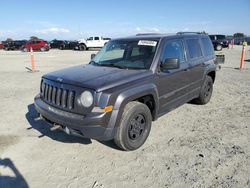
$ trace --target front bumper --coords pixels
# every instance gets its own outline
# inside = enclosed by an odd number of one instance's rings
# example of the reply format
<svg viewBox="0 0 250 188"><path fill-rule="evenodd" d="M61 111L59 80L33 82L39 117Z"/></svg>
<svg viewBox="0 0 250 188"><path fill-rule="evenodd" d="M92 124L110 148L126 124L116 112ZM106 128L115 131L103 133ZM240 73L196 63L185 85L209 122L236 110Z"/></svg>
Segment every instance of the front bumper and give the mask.
<svg viewBox="0 0 250 188"><path fill-rule="evenodd" d="M39 95L37 95L34 100L35 107L38 112L47 122L52 123L58 124L69 129L71 134L76 135L82 136L86 138L92 138L98 140L109 140L113 139L114 129L115 128L107 128L107 124L109 121L110 116L106 113L94 114L86 116L81 115L64 111L57 108L53 107L42 101Z"/></svg>

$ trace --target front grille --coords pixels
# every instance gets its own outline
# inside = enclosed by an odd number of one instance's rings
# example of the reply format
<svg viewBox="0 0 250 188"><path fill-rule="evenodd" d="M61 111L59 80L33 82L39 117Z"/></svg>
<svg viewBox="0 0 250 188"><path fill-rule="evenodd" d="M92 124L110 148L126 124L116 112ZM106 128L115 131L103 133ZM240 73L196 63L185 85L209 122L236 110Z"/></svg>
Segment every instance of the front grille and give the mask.
<svg viewBox="0 0 250 188"><path fill-rule="evenodd" d="M71 110L75 109L74 108L75 95L75 91L69 90L70 89L60 88L55 86L44 82L42 82L41 89L41 96L42 96L44 101L51 104L55 105L59 107L64 108Z"/></svg>

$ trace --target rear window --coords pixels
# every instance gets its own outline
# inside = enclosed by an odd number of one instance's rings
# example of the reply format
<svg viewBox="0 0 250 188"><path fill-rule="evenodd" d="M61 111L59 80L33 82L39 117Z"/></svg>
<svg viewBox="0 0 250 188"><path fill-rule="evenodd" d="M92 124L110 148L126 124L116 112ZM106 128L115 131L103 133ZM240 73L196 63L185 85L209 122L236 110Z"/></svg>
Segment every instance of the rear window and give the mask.
<svg viewBox="0 0 250 188"><path fill-rule="evenodd" d="M201 57L202 55L201 46L200 48L199 40L197 39L187 39L186 41L188 49L189 58L192 59Z"/></svg>
<svg viewBox="0 0 250 188"><path fill-rule="evenodd" d="M205 55L207 56L212 55L214 55L214 51L213 46L210 39L208 38L202 38L201 41L205 51Z"/></svg>
<svg viewBox="0 0 250 188"><path fill-rule="evenodd" d="M209 36L211 40L215 40L215 36L213 35L209 35Z"/></svg>
<svg viewBox="0 0 250 188"><path fill-rule="evenodd" d="M227 37L225 35L216 35L217 40L223 40Z"/></svg>

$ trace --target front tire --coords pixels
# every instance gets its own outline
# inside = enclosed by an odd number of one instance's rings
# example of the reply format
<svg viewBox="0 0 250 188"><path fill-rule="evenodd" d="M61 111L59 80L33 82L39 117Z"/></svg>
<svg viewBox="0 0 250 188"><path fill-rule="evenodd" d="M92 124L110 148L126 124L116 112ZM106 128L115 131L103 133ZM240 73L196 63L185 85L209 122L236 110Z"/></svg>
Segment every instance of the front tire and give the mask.
<svg viewBox="0 0 250 188"><path fill-rule="evenodd" d="M195 103L203 105L208 103L210 100L212 95L213 89L213 81L211 77L206 75L205 80L203 84L198 98L194 101Z"/></svg>
<svg viewBox="0 0 250 188"><path fill-rule="evenodd" d="M28 52L29 51L26 47L25 49L24 47L23 52Z"/></svg>
<svg viewBox="0 0 250 188"><path fill-rule="evenodd" d="M152 118L150 110L145 104L135 101L131 102L130 102L125 106L123 114L122 114L120 126L117 129L117 131L114 138L114 142L115 142L117 146L124 150L131 151L131 150L135 150L142 146L146 140L148 136L151 129Z"/></svg>
<svg viewBox="0 0 250 188"><path fill-rule="evenodd" d="M80 50L80 51L84 51L87 50L86 44L85 46L84 44L79 46Z"/></svg>

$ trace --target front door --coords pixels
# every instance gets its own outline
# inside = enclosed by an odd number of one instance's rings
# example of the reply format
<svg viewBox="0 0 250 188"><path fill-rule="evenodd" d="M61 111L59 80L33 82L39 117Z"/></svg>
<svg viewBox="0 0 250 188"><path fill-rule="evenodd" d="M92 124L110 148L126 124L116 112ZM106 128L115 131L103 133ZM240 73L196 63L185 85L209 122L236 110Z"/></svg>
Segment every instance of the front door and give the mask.
<svg viewBox="0 0 250 188"><path fill-rule="evenodd" d="M173 109L186 102L186 95L190 82L190 78L189 80L190 73L189 66L187 63L184 51L184 47L183 42L181 39L173 39L167 41L161 56L161 61L163 61L168 58L178 58L180 62L180 67L177 69L167 70L163 70L161 69L158 75L159 77L158 87L159 97L159 115L162 115L167 112Z"/></svg>

